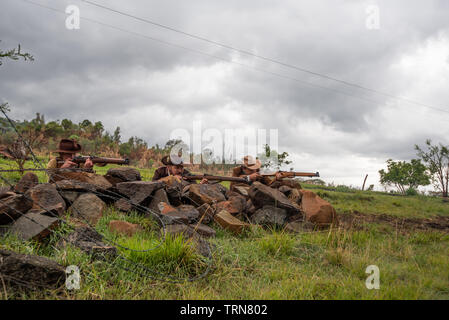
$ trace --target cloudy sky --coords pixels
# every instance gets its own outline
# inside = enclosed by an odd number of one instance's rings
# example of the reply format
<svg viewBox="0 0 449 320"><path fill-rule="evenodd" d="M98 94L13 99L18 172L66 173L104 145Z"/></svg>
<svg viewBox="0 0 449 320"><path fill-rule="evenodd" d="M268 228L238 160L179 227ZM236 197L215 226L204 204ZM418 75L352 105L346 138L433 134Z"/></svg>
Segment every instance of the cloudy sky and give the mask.
<svg viewBox="0 0 449 320"><path fill-rule="evenodd" d="M319 171L325 181L360 186L365 174L369 174L368 184L378 185L378 170L384 167L386 159L408 160L415 156L414 143L423 144L426 138L448 144L449 122L449 2L445 0L414 1L398 0L316 0L312 1L282 0L211 1L91 0L96 3L214 41L387 94L374 93L225 48L97 7L79 0L31 0L58 11L37 6L23 0L0 0L0 47L4 49L22 45L23 50L35 55L32 63L6 61L0 70L0 99L10 102L14 119L29 119L39 112L48 120L65 119L102 121L109 132L121 126L124 138L135 135L143 138L150 144L164 144L175 129L183 128L192 131L192 121L201 121L203 129L279 129L279 150L289 152L297 170ZM81 15L80 30L66 29L66 8L70 5L78 5ZM409 101L419 102L427 107Z"/></svg>

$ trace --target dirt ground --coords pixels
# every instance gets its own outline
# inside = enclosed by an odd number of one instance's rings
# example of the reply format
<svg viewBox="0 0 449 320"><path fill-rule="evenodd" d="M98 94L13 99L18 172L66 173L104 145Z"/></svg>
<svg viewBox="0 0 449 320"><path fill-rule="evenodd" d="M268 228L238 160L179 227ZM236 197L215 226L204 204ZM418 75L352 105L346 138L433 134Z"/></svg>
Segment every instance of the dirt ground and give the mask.
<svg viewBox="0 0 449 320"><path fill-rule="evenodd" d="M449 217L437 216L433 218L404 218L383 214L365 214L354 210L351 214L338 214L340 226L346 229L364 229L366 224L372 223L387 224L401 231L417 230L430 231L439 231L449 233Z"/></svg>

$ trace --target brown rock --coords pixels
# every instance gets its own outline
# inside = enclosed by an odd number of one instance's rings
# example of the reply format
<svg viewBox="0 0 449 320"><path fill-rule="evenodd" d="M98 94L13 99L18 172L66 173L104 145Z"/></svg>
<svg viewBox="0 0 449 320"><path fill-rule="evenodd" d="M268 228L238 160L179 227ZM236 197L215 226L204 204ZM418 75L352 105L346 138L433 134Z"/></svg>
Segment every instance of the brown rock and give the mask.
<svg viewBox="0 0 449 320"><path fill-rule="evenodd" d="M249 196L248 192L250 187L238 186L234 186L234 188L233 189L240 194L245 197L248 197Z"/></svg>
<svg viewBox="0 0 449 320"><path fill-rule="evenodd" d="M129 212L133 209L133 205L130 202L130 200L124 198L120 198L120 199L114 202L114 207L118 210L125 212Z"/></svg>
<svg viewBox="0 0 449 320"><path fill-rule="evenodd" d="M118 183L126 182L141 181L141 176L140 172L136 169L128 167L120 167L116 168L110 168L104 177L114 186Z"/></svg>
<svg viewBox="0 0 449 320"><path fill-rule="evenodd" d="M246 199L242 196L231 196L228 201L224 201L217 203L216 208L218 212L225 210L229 212L231 214L235 216L241 213L245 210L246 204Z"/></svg>
<svg viewBox="0 0 449 320"><path fill-rule="evenodd" d="M222 188L217 184L192 184L189 189L189 196L195 206L199 206L205 203L212 204L218 202L225 201L226 199Z"/></svg>
<svg viewBox="0 0 449 320"><path fill-rule="evenodd" d="M0 225L7 224L12 222L24 214L33 207L33 202L22 195L17 194L12 192L7 192L0 195Z"/></svg>
<svg viewBox="0 0 449 320"><path fill-rule="evenodd" d="M65 268L54 261L40 256L20 254L12 251L0 249L0 271L1 277L6 286L15 288L20 287L24 289L31 289L42 290L43 288L56 289L62 286L66 280Z"/></svg>
<svg viewBox="0 0 449 320"><path fill-rule="evenodd" d="M126 196L132 200L136 204L141 205L145 205L151 201L153 192L164 187L164 183L159 181L152 182L148 181L137 181L133 182L125 182L116 184L116 189L122 194Z"/></svg>
<svg viewBox="0 0 449 320"><path fill-rule="evenodd" d="M183 224L174 224L166 226L165 230L166 234L170 234L175 236L183 234L182 235L186 238L190 238L194 236L195 232L199 235L205 237L209 238L210 237L215 237L216 233L215 230L205 225L200 224L198 227L194 224L189 225Z"/></svg>
<svg viewBox="0 0 449 320"><path fill-rule="evenodd" d="M240 233L245 229L249 227L249 224L246 223L238 219L233 216L228 212L224 210L221 211L214 216L215 223L216 222L222 227L225 229L229 230L236 234Z"/></svg>
<svg viewBox="0 0 449 320"><path fill-rule="evenodd" d="M39 241L45 238L50 235L51 231L59 225L59 221L57 218L44 215L39 212L30 212L25 215L21 217L12 225L10 229L11 233L15 234L22 239L26 241L31 240L35 240Z"/></svg>
<svg viewBox="0 0 449 320"><path fill-rule="evenodd" d="M116 233L128 236L133 236L135 233L143 231L143 227L137 224L133 224L125 221L116 220L112 220L109 224L109 230Z"/></svg>
<svg viewBox="0 0 449 320"><path fill-rule="evenodd" d="M81 219L83 221L87 220L90 224L95 225L101 217L104 210L106 208L106 204L99 198L95 195L90 193L86 193L81 195L72 205L69 209L72 214L75 218Z"/></svg>
<svg viewBox="0 0 449 320"><path fill-rule="evenodd" d="M289 195L292 190L293 189L288 186L282 185L278 188L279 191L283 193L287 196Z"/></svg>
<svg viewBox="0 0 449 320"><path fill-rule="evenodd" d="M28 190L25 195L33 200L33 205L32 209L41 210L51 210L58 209L58 215L62 215L66 209L66 205L64 199L61 197L56 188L55 185L46 183L38 185Z"/></svg>
<svg viewBox="0 0 449 320"><path fill-rule="evenodd" d="M157 212L159 212L159 203L163 202L167 204L169 204L170 203L167 195L164 189L158 189L160 190L156 190L154 194L148 207L149 207L150 210Z"/></svg>
<svg viewBox="0 0 449 320"><path fill-rule="evenodd" d="M99 190L106 190L111 188L112 184L103 176L88 172L79 171L73 172L75 171L57 171L57 174L51 174L51 182L57 182L63 180L74 180L86 183L95 186Z"/></svg>
<svg viewBox="0 0 449 320"><path fill-rule="evenodd" d="M191 223L197 221L200 215L200 213L194 206L190 205L181 205L176 208L179 212L180 214L185 215L188 219L189 223Z"/></svg>
<svg viewBox="0 0 449 320"><path fill-rule="evenodd" d="M265 185L259 182L254 182L249 190L249 194L250 198L256 209L261 208L264 206L269 205L277 207L286 210L289 215L297 214L301 212L299 205L292 203L283 193L278 190Z"/></svg>
<svg viewBox="0 0 449 320"><path fill-rule="evenodd" d="M215 216L216 211L213 207L208 204L203 204L196 209L200 212L199 220L201 220L203 224L208 224L213 220L214 214Z"/></svg>
<svg viewBox="0 0 449 320"><path fill-rule="evenodd" d="M311 191L305 190L299 190L302 195L301 207L305 214L306 220L311 222L320 227L328 226L332 224L337 224L338 220L335 209L330 205L330 203L324 200Z"/></svg>
<svg viewBox="0 0 449 320"><path fill-rule="evenodd" d="M24 174L17 184L14 189L14 191L20 193L24 193L30 189L38 185L39 181L37 176L33 173L29 172Z"/></svg>
<svg viewBox="0 0 449 320"><path fill-rule="evenodd" d="M288 198L292 203L300 205L301 203L302 195L298 189L291 189L290 194L289 192Z"/></svg>
<svg viewBox="0 0 449 320"><path fill-rule="evenodd" d="M75 180L60 180L55 183L56 189L60 192L66 191L87 192L92 192L96 191L97 188L93 185L88 183L82 182Z"/></svg>

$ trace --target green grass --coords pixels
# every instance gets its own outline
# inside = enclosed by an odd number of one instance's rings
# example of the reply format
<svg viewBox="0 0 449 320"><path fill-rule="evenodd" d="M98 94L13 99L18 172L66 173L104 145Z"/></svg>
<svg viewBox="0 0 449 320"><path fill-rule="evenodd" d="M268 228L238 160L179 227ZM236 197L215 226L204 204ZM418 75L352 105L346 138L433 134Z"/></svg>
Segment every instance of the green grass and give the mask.
<svg viewBox="0 0 449 320"><path fill-rule="evenodd" d="M331 230L298 234L290 234L277 230L265 230L256 227L237 237L212 223L217 232L217 237L211 241L215 247L213 255L213 270L209 276L194 282L166 283L138 273L124 270L120 261L96 261L86 254L73 247L62 249L56 245L59 238L56 234L45 243L23 242L10 235L0 239L0 247L26 253L46 256L66 266L77 265L81 271L81 289L76 291L19 293L5 291L0 284L0 299L52 299L56 298L73 299L449 299L449 235L435 231L420 231L398 232L390 225L370 224L363 230ZM435 215L449 216L449 203L443 203L440 199L420 196L406 197L391 196L379 193L348 190L333 191L304 185L332 203L339 213L350 214L354 209L363 213L386 214L403 217L431 217ZM205 271L207 261L196 253L191 244L179 237L170 237L160 247L145 253L119 249L122 255L155 271L178 277L190 277ZM124 215L108 208L97 225L97 230L113 241L136 250L147 250L156 246L160 241L159 227L135 213ZM132 237L121 236L108 231L109 221L117 219L141 224L145 229ZM369 265L377 265L380 270L380 290L368 290L364 284L368 275L364 272ZM153 170L142 170L144 180L149 180ZM64 235L69 229L63 226L59 232ZM105 173L108 168L98 168L98 172Z"/></svg>

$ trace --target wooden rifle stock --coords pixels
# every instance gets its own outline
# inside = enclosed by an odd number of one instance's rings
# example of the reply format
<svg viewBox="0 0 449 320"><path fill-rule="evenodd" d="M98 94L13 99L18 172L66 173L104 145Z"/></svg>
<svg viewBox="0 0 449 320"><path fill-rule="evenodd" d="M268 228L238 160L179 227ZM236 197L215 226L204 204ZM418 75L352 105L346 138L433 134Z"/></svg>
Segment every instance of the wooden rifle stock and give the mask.
<svg viewBox="0 0 449 320"><path fill-rule="evenodd" d="M281 173L284 177L288 178L293 177L311 177L309 178L316 177L320 177L320 176L319 172L314 173L302 172L295 172L283 171L279 171L277 172L276 173L260 174L263 176L275 176L276 174L277 173Z"/></svg>

